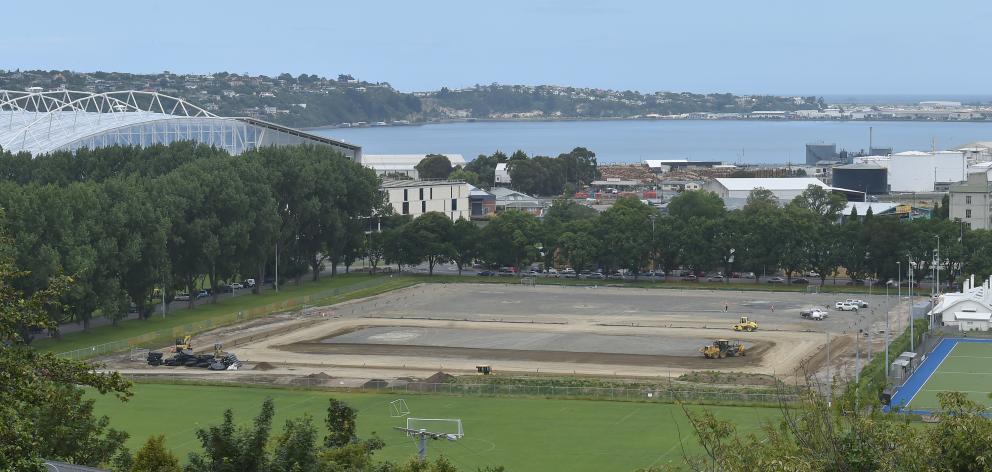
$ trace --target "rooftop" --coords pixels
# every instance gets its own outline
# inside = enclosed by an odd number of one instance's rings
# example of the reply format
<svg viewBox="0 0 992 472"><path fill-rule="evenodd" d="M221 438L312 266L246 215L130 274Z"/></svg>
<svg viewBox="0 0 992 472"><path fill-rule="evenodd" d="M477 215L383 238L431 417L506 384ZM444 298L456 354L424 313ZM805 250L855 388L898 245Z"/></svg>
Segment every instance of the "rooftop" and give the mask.
<svg viewBox="0 0 992 472"><path fill-rule="evenodd" d="M818 179L806 177L785 177L783 178L717 178L714 180L729 190L748 191L758 188L762 188L773 191L778 190L805 190L809 185L813 185L827 189L831 188Z"/></svg>

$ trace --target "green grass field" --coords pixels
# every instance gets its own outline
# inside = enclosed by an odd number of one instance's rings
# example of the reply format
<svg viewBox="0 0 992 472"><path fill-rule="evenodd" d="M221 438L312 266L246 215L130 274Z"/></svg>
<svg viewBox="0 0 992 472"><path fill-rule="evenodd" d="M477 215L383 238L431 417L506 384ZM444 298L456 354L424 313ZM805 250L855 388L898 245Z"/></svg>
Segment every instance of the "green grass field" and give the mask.
<svg viewBox="0 0 992 472"><path fill-rule="evenodd" d="M954 391L966 393L969 399L992 409L992 400L989 395L992 390L992 343L976 343L960 342L955 344L951 351L919 391L909 404L909 409L936 409L939 405L937 398L937 394L944 391Z"/></svg>
<svg viewBox="0 0 992 472"><path fill-rule="evenodd" d="M682 445L690 455L701 452L681 408L671 404L528 398L505 398L350 393L260 388L154 384L136 384L134 397L124 405L111 396L96 396L96 414L110 416L112 426L130 432L129 447L134 451L151 435L165 433L167 445L184 461L190 451L200 450L195 434L197 428L219 423L224 409L233 409L238 424L249 424L265 398L273 397L276 409L275 433L280 431L286 419L310 413L322 429L328 398L333 395L358 409L360 435L366 437L375 431L388 445L377 457L394 461L405 461L417 454L414 441L391 427L406 425L404 420L390 417L388 403L398 398L405 398L413 417L436 418L461 418L466 436L458 442L432 441L428 447L430 457L442 453L461 469L470 470L487 465L503 465L510 471L538 471L559 470L582 471L621 471L668 463L682 464ZM736 423L740 432L757 429L762 420L777 417L776 408L712 406L707 408L719 417Z"/></svg>

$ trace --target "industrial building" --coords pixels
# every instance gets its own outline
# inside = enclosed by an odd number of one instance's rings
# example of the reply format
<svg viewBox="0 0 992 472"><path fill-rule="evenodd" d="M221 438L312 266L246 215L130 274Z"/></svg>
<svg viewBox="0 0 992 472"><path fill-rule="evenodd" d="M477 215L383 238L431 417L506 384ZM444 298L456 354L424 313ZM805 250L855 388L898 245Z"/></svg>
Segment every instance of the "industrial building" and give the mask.
<svg viewBox="0 0 992 472"><path fill-rule="evenodd" d="M471 211L469 200L470 193L469 184L461 181L430 181L408 180L385 180L379 189L384 192L388 203L392 206L395 214L418 216L428 212L440 212L450 217L453 221L461 218L470 219Z"/></svg>
<svg viewBox="0 0 992 472"><path fill-rule="evenodd" d="M836 144L806 144L806 152L805 156L806 160L806 165L814 166L821 162L836 162L838 159Z"/></svg>
<svg viewBox="0 0 992 472"><path fill-rule="evenodd" d="M833 187L827 185L818 179L805 177L797 177L795 178L717 178L705 184L702 189L715 193L725 201L746 200L752 191L759 188L771 191L780 202L784 204L793 199L804 191L811 185L831 191L837 191L854 198L863 198L863 194L859 191Z"/></svg>
<svg viewBox="0 0 992 472"><path fill-rule="evenodd" d="M992 204L992 190L990 190L988 169L983 171L969 173L965 182L951 185L949 191L949 199L950 203L949 214L950 219L964 222L972 229L992 229L992 212L990 208Z"/></svg>
<svg viewBox="0 0 992 472"><path fill-rule="evenodd" d="M361 159L362 165L375 171L377 175L383 176L396 177L401 176L413 179L420 179L416 166L429 154L364 154ZM453 167L461 166L465 166L466 162L464 158L461 154L440 154L447 157Z"/></svg>
<svg viewBox="0 0 992 472"><path fill-rule="evenodd" d="M139 146L166 145L179 141L190 141L223 149L233 155L261 147L309 144L329 146L352 160L361 160L361 147L311 134L252 118L231 118L217 116L182 99L154 92L128 91L98 93L66 90L25 92L0 90L0 148L16 153L27 152L35 156L52 152L113 146Z"/></svg>
<svg viewBox="0 0 992 472"><path fill-rule="evenodd" d="M503 187L494 187L491 191L495 198L495 207L497 212L509 210L516 210L525 212L539 217L543 217L545 207L539 200L531 196L518 191Z"/></svg>
<svg viewBox="0 0 992 472"><path fill-rule="evenodd" d="M884 156L870 156L854 158L856 164L871 164L887 168L887 181L889 192L933 192L952 183L964 181L966 177L967 160L963 151L939 151L933 152L907 151Z"/></svg>
<svg viewBox="0 0 992 472"><path fill-rule="evenodd" d="M725 166L721 161L692 161L685 159L679 159L657 160L643 160L643 165L647 167L652 172L658 174L666 173L673 170L693 168L711 168ZM732 168L737 166L729 165Z"/></svg>
<svg viewBox="0 0 992 472"><path fill-rule="evenodd" d="M496 210L496 197L490 193L469 184L469 199L471 208L470 215L472 219L486 219L492 216Z"/></svg>
<svg viewBox="0 0 992 472"><path fill-rule="evenodd" d="M874 162L843 165L832 168L831 185L842 188L857 190L864 192L870 195L876 195L888 193L888 179L887 181L888 169Z"/></svg>

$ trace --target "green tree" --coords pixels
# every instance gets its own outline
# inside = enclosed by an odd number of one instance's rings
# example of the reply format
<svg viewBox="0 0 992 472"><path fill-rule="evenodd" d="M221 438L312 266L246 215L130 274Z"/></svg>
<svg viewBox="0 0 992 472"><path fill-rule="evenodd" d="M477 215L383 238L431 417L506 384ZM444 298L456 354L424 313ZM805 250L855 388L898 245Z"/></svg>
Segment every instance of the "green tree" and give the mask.
<svg viewBox="0 0 992 472"><path fill-rule="evenodd" d="M60 297L72 279L58 276L52 278L45 286L29 295L15 288L19 279L28 276L13 266L10 253L11 243L6 237L0 237L0 378L4 379L0 394L0 420L5 426L0 432L0 470L43 471L42 459L53 459L93 466L108 464L114 456L122 451L127 434L108 428L109 419L93 417L93 399L83 399L83 391L76 386L91 386L100 394L113 393L123 400L130 396L130 384L117 373L100 373L87 363L58 358L52 354L43 354L28 347L20 332L32 329L57 330L58 326L49 315L49 310L60 306ZM0 222L5 220L0 211Z"/></svg>
<svg viewBox="0 0 992 472"><path fill-rule="evenodd" d="M164 445L165 440L164 435L151 436L142 447L137 451L129 472L179 472L181 469L177 458Z"/></svg>
<svg viewBox="0 0 992 472"><path fill-rule="evenodd" d="M447 179L453 170L450 160L447 156L436 154L429 154L419 162L415 167L418 172L419 179Z"/></svg>
<svg viewBox="0 0 992 472"><path fill-rule="evenodd" d="M504 265L511 265L519 268L523 264L536 260L539 256L537 245L541 243L540 239L542 235L540 224L533 215L515 210L508 210L498 214L482 229L481 248L482 258L491 264Z"/></svg>
<svg viewBox="0 0 992 472"><path fill-rule="evenodd" d="M193 472L207 471L212 472L265 472L271 462L267 446L271 430L271 425L275 410L272 399L266 399L259 415L255 418L251 427L239 427L234 424L233 412L229 409L225 411L221 425L198 429L196 435L200 441L203 453L190 453L186 471Z"/></svg>
<svg viewBox="0 0 992 472"><path fill-rule="evenodd" d="M459 166L454 169L448 176L448 180L460 180L477 187L481 185L479 175L472 171L466 169Z"/></svg>
<svg viewBox="0 0 992 472"><path fill-rule="evenodd" d="M324 446L330 448L338 448L357 442L357 427L356 420L357 414L354 409L345 403L332 397L329 401L325 422L327 426L328 434L324 440Z"/></svg>
<svg viewBox="0 0 992 472"><path fill-rule="evenodd" d="M687 221L691 218L696 217L706 219L713 219L721 217L726 212L723 200L714 193L701 190L696 191L686 191L673 198L669 203L668 208L668 213L674 217L683 221Z"/></svg>
<svg viewBox="0 0 992 472"><path fill-rule="evenodd" d="M458 269L460 275L465 267L471 264L473 260L479 256L480 252L479 242L481 235L480 227L471 221L459 218L453 225L451 232L451 242L452 248L451 257Z"/></svg>
<svg viewBox="0 0 992 472"><path fill-rule="evenodd" d="M277 436L271 464L269 470L273 472L314 472L318 470L317 445L317 433L311 416L305 415L298 419L288 419L282 434Z"/></svg>
<svg viewBox="0 0 992 472"><path fill-rule="evenodd" d="M600 241L608 241L611 249L603 253L603 259L610 268L622 268L635 272L639 272L641 268L645 267L650 257L652 233L651 224L651 216L657 216L657 211L634 197L624 197L617 200L613 206L601 214L597 222L597 236Z"/></svg>
<svg viewBox="0 0 992 472"><path fill-rule="evenodd" d="M428 262L429 274L433 276L433 270L438 263L442 263L450 259L454 252L452 241L453 224L450 218L440 212L427 212L412 221L404 230L404 237L409 239L409 243L415 250L418 259Z"/></svg>
<svg viewBox="0 0 992 472"><path fill-rule="evenodd" d="M600 255L600 250L599 240L590 234L586 233L579 233L565 232L559 238L558 243L562 251L561 257L568 261L571 267L578 271L590 268Z"/></svg>
<svg viewBox="0 0 992 472"><path fill-rule="evenodd" d="M842 195L837 193L829 192L822 187L814 185L810 185L803 192L792 200L788 205L804 209L814 214L822 217L832 222L836 220L841 212L844 208L847 202L846 198Z"/></svg>

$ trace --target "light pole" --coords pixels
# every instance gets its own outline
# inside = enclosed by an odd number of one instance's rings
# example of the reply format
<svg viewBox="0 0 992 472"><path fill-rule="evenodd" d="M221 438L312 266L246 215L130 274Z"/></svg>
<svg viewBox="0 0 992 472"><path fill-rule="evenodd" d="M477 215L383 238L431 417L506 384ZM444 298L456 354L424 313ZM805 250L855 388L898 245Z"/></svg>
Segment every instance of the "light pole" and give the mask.
<svg viewBox="0 0 992 472"><path fill-rule="evenodd" d="M909 292L909 306L908 310L909 314L911 351L915 351L915 339L913 317L913 267L913 263L911 259L912 255L908 255L908 274L909 284L908 288Z"/></svg>
<svg viewBox="0 0 992 472"><path fill-rule="evenodd" d="M939 275L940 269L940 238L939 234L935 236L937 243L936 260L935 271L935 284L936 288L935 291L935 295L939 295L940 293Z"/></svg>
<svg viewBox="0 0 992 472"><path fill-rule="evenodd" d="M649 217L652 227L652 272L651 276L653 285L656 281L657 273L657 252L655 240L655 224L657 215L652 213Z"/></svg>

